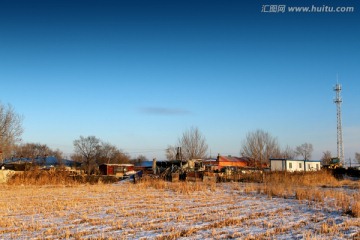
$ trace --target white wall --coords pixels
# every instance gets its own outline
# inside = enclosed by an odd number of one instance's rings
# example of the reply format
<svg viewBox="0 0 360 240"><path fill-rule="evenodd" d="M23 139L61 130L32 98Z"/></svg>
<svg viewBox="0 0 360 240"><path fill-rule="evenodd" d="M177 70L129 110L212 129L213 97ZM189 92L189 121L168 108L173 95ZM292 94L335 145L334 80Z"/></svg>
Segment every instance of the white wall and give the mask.
<svg viewBox="0 0 360 240"><path fill-rule="evenodd" d="M304 161L288 160L286 162L287 166L287 170L291 172L296 171L304 171Z"/></svg>
<svg viewBox="0 0 360 240"><path fill-rule="evenodd" d="M320 167L320 162L306 162L306 171L315 171L320 170L321 166Z"/></svg>

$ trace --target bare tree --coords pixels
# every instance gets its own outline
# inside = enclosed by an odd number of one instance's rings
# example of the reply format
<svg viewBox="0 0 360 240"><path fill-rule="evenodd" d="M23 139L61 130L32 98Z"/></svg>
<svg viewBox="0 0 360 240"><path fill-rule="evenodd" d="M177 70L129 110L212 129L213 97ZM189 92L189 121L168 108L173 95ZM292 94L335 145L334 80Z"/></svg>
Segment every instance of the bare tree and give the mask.
<svg viewBox="0 0 360 240"><path fill-rule="evenodd" d="M332 156L331 151L327 150L328 151L323 152L323 155L321 159L323 165L327 165L331 164Z"/></svg>
<svg viewBox="0 0 360 240"><path fill-rule="evenodd" d="M1 148L0 150L3 154L4 158L10 157L15 146L15 144L21 140L21 136L23 132L22 123L23 117L17 114L14 110L11 105L5 106L0 103L0 144Z"/></svg>
<svg viewBox="0 0 360 240"><path fill-rule="evenodd" d="M201 133L197 127L192 127L184 132L183 131L182 137L178 139L177 147L172 146L168 146L166 150L166 156L168 160L173 160L177 158L176 154L178 153L176 148L180 146L182 155L181 158L185 160L190 159L198 159L205 158L207 152L208 146L205 138Z"/></svg>
<svg viewBox="0 0 360 240"><path fill-rule="evenodd" d="M165 149L166 154L165 152L167 160L174 160L176 159L177 149L175 146L169 145L168 146L166 150Z"/></svg>
<svg viewBox="0 0 360 240"><path fill-rule="evenodd" d="M83 163L87 173L90 174L97 164L108 163L130 163L130 156L119 149L115 146L109 143L102 141L94 136L90 136L86 137L80 136L80 139L74 141L75 154L73 154L71 158L75 161L81 162Z"/></svg>
<svg viewBox="0 0 360 240"><path fill-rule="evenodd" d="M130 161L131 163L136 164L141 164L143 162L147 161L147 160L146 156L142 155L138 155L138 156Z"/></svg>
<svg viewBox="0 0 360 240"><path fill-rule="evenodd" d="M313 150L313 145L308 143L305 143L301 145L296 147L296 151L295 151L297 155L298 156L302 156L304 160L309 160L311 157Z"/></svg>
<svg viewBox="0 0 360 240"><path fill-rule="evenodd" d="M261 162L259 164L268 163L270 158L277 158L281 157L278 143L276 138L272 137L269 133L259 129L253 132L249 132L246 136L246 139L244 140L240 151L245 157L249 157Z"/></svg>
<svg viewBox="0 0 360 240"><path fill-rule="evenodd" d="M295 150L291 148L291 147L287 145L283 151L282 149L281 156L282 158L289 159L294 159L296 156Z"/></svg>
<svg viewBox="0 0 360 240"><path fill-rule="evenodd" d="M181 139L179 139L179 144L181 147L182 159L198 159L205 158L208 148L205 137L203 136L197 127L191 127L190 129L186 130L183 134Z"/></svg>
<svg viewBox="0 0 360 240"><path fill-rule="evenodd" d="M356 151L355 156L356 161L357 159L358 164L360 164L360 153L357 153Z"/></svg>
<svg viewBox="0 0 360 240"><path fill-rule="evenodd" d="M82 161L86 170L87 174L91 175L91 172L94 168L96 158L99 154L100 150L100 140L94 136L90 136L86 137L80 136L80 139L74 140L74 142L73 142L75 154L82 157Z"/></svg>
<svg viewBox="0 0 360 240"><path fill-rule="evenodd" d="M25 143L27 144L16 145L13 151L13 156L11 157L20 158L25 158L31 160L35 163L41 164L45 164L46 160L46 158L51 156L56 158L56 159L60 165L61 163L63 154L59 149L53 150L45 144L35 143Z"/></svg>
<svg viewBox="0 0 360 240"><path fill-rule="evenodd" d="M105 163L127 163L130 161L130 157L126 154L124 153L115 146L109 143L103 142L101 142L99 150L96 161L98 164Z"/></svg>

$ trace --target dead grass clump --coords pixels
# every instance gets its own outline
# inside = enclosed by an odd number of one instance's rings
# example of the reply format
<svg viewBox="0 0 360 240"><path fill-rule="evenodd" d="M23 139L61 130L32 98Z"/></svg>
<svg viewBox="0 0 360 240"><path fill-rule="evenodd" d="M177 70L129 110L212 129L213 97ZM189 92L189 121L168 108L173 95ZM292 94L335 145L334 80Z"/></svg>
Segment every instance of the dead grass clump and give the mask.
<svg viewBox="0 0 360 240"><path fill-rule="evenodd" d="M325 222L321 224L320 233L324 233L327 234L331 233L333 234L338 232L338 227L334 219L330 219Z"/></svg>
<svg viewBox="0 0 360 240"><path fill-rule="evenodd" d="M302 188L298 188L297 190L296 188L295 194L295 198L298 200L307 200L308 198L308 190L306 190Z"/></svg>
<svg viewBox="0 0 360 240"><path fill-rule="evenodd" d="M351 206L351 212L354 217L360 217L360 201L358 201L354 202Z"/></svg>

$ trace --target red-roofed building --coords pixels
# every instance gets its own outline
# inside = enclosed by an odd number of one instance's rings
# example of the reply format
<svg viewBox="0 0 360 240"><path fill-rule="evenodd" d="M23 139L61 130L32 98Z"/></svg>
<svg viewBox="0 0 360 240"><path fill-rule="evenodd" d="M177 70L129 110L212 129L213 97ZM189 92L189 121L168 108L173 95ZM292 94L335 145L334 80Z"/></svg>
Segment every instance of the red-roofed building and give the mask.
<svg viewBox="0 0 360 240"><path fill-rule="evenodd" d="M250 160L249 158L241 157L224 156L220 156L219 154L216 161L219 168L220 169L224 167L249 167L252 165Z"/></svg>
<svg viewBox="0 0 360 240"><path fill-rule="evenodd" d="M203 161L204 164L208 170L220 170L225 167L247 168L254 168L254 160L247 157L241 157L225 156L217 155L219 156L215 159L207 159Z"/></svg>

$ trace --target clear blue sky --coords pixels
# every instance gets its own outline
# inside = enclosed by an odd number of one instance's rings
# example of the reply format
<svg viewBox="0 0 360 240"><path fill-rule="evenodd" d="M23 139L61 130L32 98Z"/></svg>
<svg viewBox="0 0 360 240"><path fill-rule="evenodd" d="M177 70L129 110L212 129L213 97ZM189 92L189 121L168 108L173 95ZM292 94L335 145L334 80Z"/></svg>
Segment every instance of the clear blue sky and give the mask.
<svg viewBox="0 0 360 240"><path fill-rule="evenodd" d="M164 159L164 149L170 144L174 144L184 131L192 126L198 127L206 138L212 155L239 155L241 143L248 132L260 129L267 131L277 138L281 146L295 147L305 142L312 143L314 147L313 159L319 159L324 151L329 150L336 156L336 107L333 101L335 94L332 90L338 76L343 88L343 134L346 159L353 158L356 151L360 152L360 13L359 1L344 0L332 1L289 0L285 1L251 0L244 1L198 0L151 1L49 0L38 1L0 0L0 100L2 104L10 103L18 113L24 115L23 142L40 142L69 154L73 152L73 141L81 136L93 135L117 146L134 157L142 153L149 158ZM261 13L264 4L286 4L290 6L351 6L356 8L354 13Z"/></svg>

